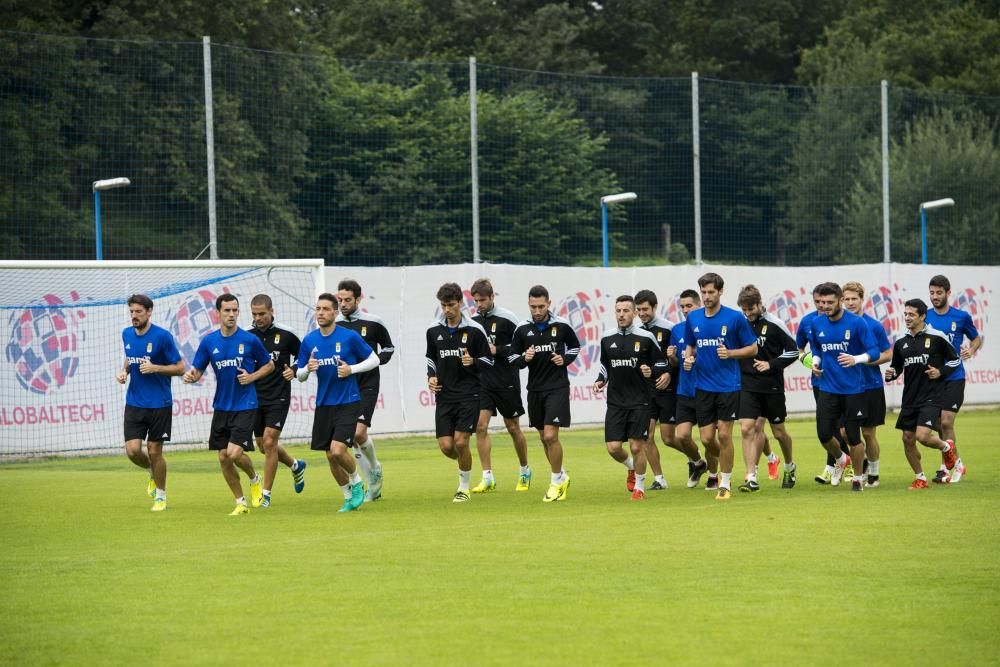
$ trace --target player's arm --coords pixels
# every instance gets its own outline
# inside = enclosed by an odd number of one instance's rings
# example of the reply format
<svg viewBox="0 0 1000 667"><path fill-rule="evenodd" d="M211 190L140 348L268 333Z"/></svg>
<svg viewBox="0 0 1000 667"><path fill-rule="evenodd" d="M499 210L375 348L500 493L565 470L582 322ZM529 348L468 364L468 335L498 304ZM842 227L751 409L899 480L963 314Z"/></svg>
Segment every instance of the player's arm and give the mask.
<svg viewBox="0 0 1000 667"><path fill-rule="evenodd" d="M524 326L519 326L515 331L510 346L510 350L508 356L508 361L513 368L520 369L527 367L527 361L524 355L525 350L524 343Z"/></svg>
<svg viewBox="0 0 1000 667"><path fill-rule="evenodd" d="M378 336L375 342L378 347L378 356L379 365L384 365L390 361L395 351L395 348L387 329L384 325L380 324L378 330Z"/></svg>
<svg viewBox="0 0 1000 667"><path fill-rule="evenodd" d="M301 382L305 382L311 373L318 368L318 362L309 348L307 341L303 341L303 343L299 350L297 362L296 378Z"/></svg>
<svg viewBox="0 0 1000 667"><path fill-rule="evenodd" d="M470 333L471 336L467 350L470 355L474 357L473 368L478 372L484 372L494 367L495 363L494 358L490 350L488 339L479 329L471 328Z"/></svg>
<svg viewBox="0 0 1000 667"><path fill-rule="evenodd" d="M864 347L864 352L854 355L845 352L841 352L836 358L841 367L848 367L860 364L866 364L880 357L880 352L874 334L864 321L860 319L860 326L854 326L851 330Z"/></svg>
<svg viewBox="0 0 1000 667"><path fill-rule="evenodd" d="M202 376L210 360L210 355L204 338L203 338L199 345L192 363L192 367L183 374L182 379L183 383L193 383L198 381Z"/></svg>
<svg viewBox="0 0 1000 667"><path fill-rule="evenodd" d="M940 337L937 342L942 351L942 358L945 362L940 369L941 378L945 379L959 368L961 363L961 358L959 354L949 342L944 337Z"/></svg>
<svg viewBox="0 0 1000 667"><path fill-rule="evenodd" d="M878 358L867 363L876 367L889 362L892 357L892 346L883 328L879 324L876 329L873 326L873 335L876 341L879 352Z"/></svg>
<svg viewBox="0 0 1000 667"><path fill-rule="evenodd" d="M338 368L338 376L343 378L353 374L366 372L374 369L379 366L379 357L374 351L358 334L350 338L350 342L354 359L362 359L362 361L352 364L348 364L342 360Z"/></svg>
<svg viewBox="0 0 1000 667"><path fill-rule="evenodd" d="M652 379L657 380L669 371L669 365L663 351L655 341L650 348L650 356L652 375Z"/></svg>
<svg viewBox="0 0 1000 667"><path fill-rule="evenodd" d="M607 368L609 367L610 363L606 348L602 339L600 347L599 369L597 378L593 385L593 391L596 393L600 393L607 384L608 374Z"/></svg>
<svg viewBox="0 0 1000 667"><path fill-rule="evenodd" d="M290 337L289 346L289 362L295 363L296 366L290 366L287 362L280 371L282 376L285 381L290 381L296 378L297 371L297 360L301 347L301 341L294 333L289 332Z"/></svg>
<svg viewBox="0 0 1000 667"><path fill-rule="evenodd" d="M737 341L742 347L735 349L729 350L729 357L737 359L754 358L757 354L759 350L757 339L746 318L740 317L737 321L735 332Z"/></svg>
<svg viewBox="0 0 1000 667"><path fill-rule="evenodd" d="M971 359L979 350L982 346L983 342L983 338L978 331L975 326L970 315L966 312L962 325L964 334L969 341L968 347L959 351L961 357L966 360Z"/></svg>
<svg viewBox="0 0 1000 667"><path fill-rule="evenodd" d="M900 341L905 339L901 339L896 342L892 349L890 365L885 371L884 378L886 382L890 382L897 378L902 374L903 366L903 357L900 348Z"/></svg>
<svg viewBox="0 0 1000 667"><path fill-rule="evenodd" d="M580 351L580 342L576 334L570 326L564 326L564 339L563 339L565 350L561 356L563 361L563 366L567 367L573 363L579 355Z"/></svg>
<svg viewBox="0 0 1000 667"><path fill-rule="evenodd" d="M125 384L127 382L129 375L129 364L126 356L123 366L119 373L116 377L117 381L121 384Z"/></svg>
<svg viewBox="0 0 1000 667"><path fill-rule="evenodd" d="M783 370L799 359L799 351L796 340L792 338L789 332L782 327L778 327L773 335L776 336L782 347L782 351L780 355L768 361L769 367L773 370Z"/></svg>

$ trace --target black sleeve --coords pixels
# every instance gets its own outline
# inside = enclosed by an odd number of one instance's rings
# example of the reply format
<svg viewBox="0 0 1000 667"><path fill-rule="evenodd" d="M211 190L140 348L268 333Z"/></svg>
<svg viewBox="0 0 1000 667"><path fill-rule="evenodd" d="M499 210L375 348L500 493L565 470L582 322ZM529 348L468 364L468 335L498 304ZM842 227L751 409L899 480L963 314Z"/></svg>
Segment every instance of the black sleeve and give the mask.
<svg viewBox="0 0 1000 667"><path fill-rule="evenodd" d="M522 369L528 366L524 358L524 327L518 327L515 331L512 339L508 356L508 361L513 368Z"/></svg>
<svg viewBox="0 0 1000 667"><path fill-rule="evenodd" d="M375 341L378 347L378 351L377 355L379 359L379 364L384 365L389 362L392 357L395 350L387 329L383 324L378 324L378 334Z"/></svg>
<svg viewBox="0 0 1000 667"><path fill-rule="evenodd" d="M488 338L478 329L470 328L470 336L468 348L468 352L474 359L473 368L480 372L494 367L494 357L490 352Z"/></svg>
<svg viewBox="0 0 1000 667"><path fill-rule="evenodd" d="M580 342L574 330L569 325L563 326L564 332L564 343L566 347L566 351L563 355L564 367L568 367L576 360L579 355L580 349Z"/></svg>
<svg viewBox="0 0 1000 667"><path fill-rule="evenodd" d="M786 331L779 327L776 330L777 339L780 343L782 348L782 353L775 358L769 361L769 365L772 370L783 370L798 360L798 350L796 342Z"/></svg>
<svg viewBox="0 0 1000 667"><path fill-rule="evenodd" d="M437 375L436 362L436 350L432 336L432 330L428 328L426 335L426 350L425 354L427 366L427 376L429 377Z"/></svg>

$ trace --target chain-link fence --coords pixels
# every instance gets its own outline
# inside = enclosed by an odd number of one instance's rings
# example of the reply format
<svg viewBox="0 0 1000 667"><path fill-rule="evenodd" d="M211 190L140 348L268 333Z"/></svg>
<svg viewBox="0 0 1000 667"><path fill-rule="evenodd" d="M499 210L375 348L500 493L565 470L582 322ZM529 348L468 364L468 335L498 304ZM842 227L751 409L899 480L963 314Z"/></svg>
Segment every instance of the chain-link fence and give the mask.
<svg viewBox="0 0 1000 667"><path fill-rule="evenodd" d="M96 256L94 180L127 176L132 185L101 196L104 259L318 257L340 265L393 265L475 261L572 265L601 263L601 195L636 191L636 201L609 207L610 258L614 264L702 261L770 265L920 260L920 202L951 196L957 205L930 213L928 223L929 261L937 263L995 264L1000 236L1000 98L925 93L893 88L801 88L689 78L614 78L544 73L471 63L391 63L265 52L213 44L106 41L3 32L0 43L0 259L84 259Z"/></svg>

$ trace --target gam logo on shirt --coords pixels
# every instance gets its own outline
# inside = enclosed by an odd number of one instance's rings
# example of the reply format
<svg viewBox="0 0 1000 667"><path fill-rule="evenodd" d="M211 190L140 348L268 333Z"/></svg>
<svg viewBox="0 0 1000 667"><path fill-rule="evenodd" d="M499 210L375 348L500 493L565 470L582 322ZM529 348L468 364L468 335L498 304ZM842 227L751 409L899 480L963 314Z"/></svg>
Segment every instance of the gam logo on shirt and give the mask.
<svg viewBox="0 0 1000 667"><path fill-rule="evenodd" d="M8 318L8 329L10 333L6 347L6 359L13 364L16 379L22 388L36 394L47 395L65 386L78 370L79 362L78 343L85 339L85 332L80 323L86 316L84 310L74 309L73 304L81 299L79 292L73 291L70 295L70 303L64 302L62 298L53 294L46 294L37 301L15 309Z"/></svg>

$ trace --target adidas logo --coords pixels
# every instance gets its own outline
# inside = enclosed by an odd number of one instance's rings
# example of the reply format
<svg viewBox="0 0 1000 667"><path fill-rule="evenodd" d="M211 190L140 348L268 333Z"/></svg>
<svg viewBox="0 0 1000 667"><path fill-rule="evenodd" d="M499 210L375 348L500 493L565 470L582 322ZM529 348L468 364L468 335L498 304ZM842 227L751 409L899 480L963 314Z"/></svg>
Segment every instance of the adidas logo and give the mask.
<svg viewBox="0 0 1000 667"><path fill-rule="evenodd" d="M617 348L617 344L616 343L612 343L610 346L610 348Z"/></svg>
<svg viewBox="0 0 1000 667"><path fill-rule="evenodd" d="M932 422L931 421L927 421L924 423L928 426L933 426Z"/></svg>
<svg viewBox="0 0 1000 667"><path fill-rule="evenodd" d="M557 417L553 419L553 423L556 424L560 423L560 419Z"/></svg>
<svg viewBox="0 0 1000 667"><path fill-rule="evenodd" d="M957 411L959 406L957 404L953 404L952 408Z"/></svg>
<svg viewBox="0 0 1000 667"><path fill-rule="evenodd" d="M279 427L283 425L279 422L278 421L275 425Z"/></svg>
<svg viewBox="0 0 1000 667"><path fill-rule="evenodd" d="M821 332L818 337L823 338L821 337L825 337L825 332Z"/></svg>
<svg viewBox="0 0 1000 667"><path fill-rule="evenodd" d="M126 350L130 350L130 344L126 344L125 347Z"/></svg>
<svg viewBox="0 0 1000 667"><path fill-rule="evenodd" d="M311 351L313 353L319 352L318 351L318 347L314 346Z"/></svg>
<svg viewBox="0 0 1000 667"><path fill-rule="evenodd" d="M859 410L856 416L861 417L863 417L864 416L862 411Z"/></svg>
<svg viewBox="0 0 1000 667"><path fill-rule="evenodd" d="M214 354L219 354L220 352L218 348L214 348L212 352Z"/></svg>
<svg viewBox="0 0 1000 667"><path fill-rule="evenodd" d="M778 423L780 421L780 417L776 417L773 419L773 423Z"/></svg>
<svg viewBox="0 0 1000 667"><path fill-rule="evenodd" d="M360 420L366 419L364 414L361 415L359 415L357 419Z"/></svg>
<svg viewBox="0 0 1000 667"><path fill-rule="evenodd" d="M164 438L169 438L169 433L165 433L167 432L163 433L161 437Z"/></svg>
<svg viewBox="0 0 1000 667"><path fill-rule="evenodd" d="M530 330L529 330L526 335L529 336L534 336L534 331Z"/></svg>
<svg viewBox="0 0 1000 667"><path fill-rule="evenodd" d="M700 333L700 328L696 326L693 331L695 333Z"/></svg>
<svg viewBox="0 0 1000 667"><path fill-rule="evenodd" d="M736 413L734 412L733 414L732 412L731 419L735 419L736 417Z"/></svg>
<svg viewBox="0 0 1000 667"><path fill-rule="evenodd" d="M904 343L904 346L903 344L902 349L908 349L908 343Z"/></svg>
<svg viewBox="0 0 1000 667"><path fill-rule="evenodd" d="M439 334L439 336L437 338L438 342L439 341L443 340L443 336Z"/></svg>

